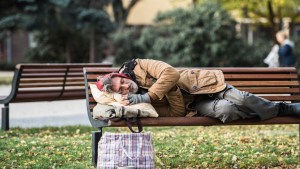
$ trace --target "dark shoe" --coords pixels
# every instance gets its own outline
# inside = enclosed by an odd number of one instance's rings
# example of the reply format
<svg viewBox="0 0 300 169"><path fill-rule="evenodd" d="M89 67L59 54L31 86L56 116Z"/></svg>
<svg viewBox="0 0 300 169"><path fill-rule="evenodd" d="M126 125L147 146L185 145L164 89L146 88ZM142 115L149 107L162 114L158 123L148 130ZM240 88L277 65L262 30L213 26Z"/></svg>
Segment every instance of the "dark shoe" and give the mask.
<svg viewBox="0 0 300 169"><path fill-rule="evenodd" d="M282 116L300 116L300 103L279 103L279 114L277 115Z"/></svg>

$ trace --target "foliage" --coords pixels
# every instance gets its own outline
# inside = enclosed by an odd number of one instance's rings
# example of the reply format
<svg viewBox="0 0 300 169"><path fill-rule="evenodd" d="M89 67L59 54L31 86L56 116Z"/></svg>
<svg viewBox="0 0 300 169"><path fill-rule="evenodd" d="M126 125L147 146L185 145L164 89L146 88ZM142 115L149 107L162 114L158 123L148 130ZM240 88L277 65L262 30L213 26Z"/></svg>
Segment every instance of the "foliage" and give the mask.
<svg viewBox="0 0 300 169"><path fill-rule="evenodd" d="M263 18L268 19L270 12L268 8L268 2L270 2L274 13L274 17L280 20L281 19L285 17L288 17L292 19L292 21L299 19L300 19L300 12L298 8L300 4L300 1L296 0L246 0L248 1L240 0L215 0L218 2L224 5L225 8L231 10L238 10L239 17L240 16L245 16L244 9L247 8L248 14L248 16L254 19L258 19ZM207 1L205 0L199 0L202 1Z"/></svg>
<svg viewBox="0 0 300 169"><path fill-rule="evenodd" d="M93 28L98 30L98 33L104 34L104 35L112 29L114 28L111 22L107 13L101 10L99 11L95 9L85 9L79 8L78 11L77 18L77 22L76 22L78 29L89 29Z"/></svg>
<svg viewBox="0 0 300 169"><path fill-rule="evenodd" d="M15 69L15 65L13 64L0 63L0 70L6 70L13 71Z"/></svg>
<svg viewBox="0 0 300 169"><path fill-rule="evenodd" d="M108 7L108 6L112 8L112 15L115 22L118 26L119 28L123 28L126 24L127 19L132 9L137 3L141 1L142 0L127 0L126 2L126 6L122 0L101 0L101 5L104 6Z"/></svg>
<svg viewBox="0 0 300 169"><path fill-rule="evenodd" d="M88 52L96 49L88 50L88 48L90 43L96 44L97 38L101 40L108 37L106 35L112 30L113 25L110 21L108 16L101 7L93 10L91 5L90 7L89 1L79 0L72 1L68 0L33 0L27 1L21 0L17 0L10 3L4 3L6 8L3 7L4 13L0 21L0 31L11 31L17 29L21 29L38 32L37 42L38 46L27 53L28 56L30 61L47 62L53 58L52 62L83 62L87 60ZM89 39L93 36L93 40ZM30 59L37 59L39 60L30 60Z"/></svg>
<svg viewBox="0 0 300 169"><path fill-rule="evenodd" d="M294 55L296 58L296 66L298 73L298 78L300 78L300 38L292 38L291 40L293 41L295 46L294 45L293 51Z"/></svg>
<svg viewBox="0 0 300 169"><path fill-rule="evenodd" d="M140 31L135 29L129 28L125 29L121 29L111 34L110 38L113 43L114 47L115 46L114 51L115 61L117 65L121 65L124 62L130 60L134 58L144 58L144 53L147 51L142 50L138 43L138 39L140 38Z"/></svg>
<svg viewBox="0 0 300 169"><path fill-rule="evenodd" d="M0 77L0 86L3 85L11 85L12 83L13 77L7 76L2 76L4 77Z"/></svg>
<svg viewBox="0 0 300 169"><path fill-rule="evenodd" d="M292 38L291 40L293 41L295 46L294 47L294 51L293 51L295 55L299 62L300 60L300 38Z"/></svg>
<svg viewBox="0 0 300 169"><path fill-rule="evenodd" d="M186 127L169 127L143 128L147 132L151 132L154 139L156 168L271 168L275 167L284 168L296 168L299 164L298 125L263 125L261 126L236 126ZM0 167L6 168L94 168L91 164L91 127L74 126L72 127L63 127L59 128L53 127L26 129L13 128L6 132L0 132ZM126 128L108 128L104 131L117 132L131 132Z"/></svg>
<svg viewBox="0 0 300 169"><path fill-rule="evenodd" d="M191 10L187 10L179 9L174 11L159 15L156 19L158 27L153 29L158 29L158 31L148 30L146 29L143 33L141 39L140 39L146 49L150 49L150 52L146 54L146 58L154 58L160 60L167 60L176 66L184 65L195 66L212 66L219 63L221 64L228 60L225 52L234 41L236 40L234 28L235 24L234 20L230 18L226 11L225 11L215 4L208 3L201 6L199 6ZM158 37L154 37L155 33ZM146 37L148 36L153 36L150 38Z"/></svg>
<svg viewBox="0 0 300 169"><path fill-rule="evenodd" d="M167 62L175 66L195 66L199 67L214 66L256 66L263 65L262 60L270 49L268 43L259 43L260 46L250 46L241 39L236 36L235 26L235 22L226 11L216 4L206 3L191 9L179 9L158 15L156 19L156 26L144 28L138 36L138 31L126 30L120 31L113 35L115 46L118 46L115 53L116 59L119 64L126 59L135 58L148 58L162 60ZM124 56L124 53L131 51L128 56Z"/></svg>
<svg viewBox="0 0 300 169"><path fill-rule="evenodd" d="M299 11L300 1L298 0L246 0L248 1L242 0L211 0L222 5L226 9L234 13L235 17L244 18L249 18L254 21L256 25L262 25L265 27L269 27L270 31L268 32L270 37L273 37L275 43L275 33L279 30L284 29L283 18L289 18L291 23L291 24L296 23L300 21L300 9ZM207 0L195 0L200 4L209 1Z"/></svg>
<svg viewBox="0 0 300 169"><path fill-rule="evenodd" d="M79 32L70 34L67 34L67 32L59 30L55 31L36 33L35 38L35 40L38 42L36 47L32 48L26 52L25 57L27 62L34 63L65 63L66 59L65 55L66 47L64 41L58 41L59 38L65 38L72 37L73 40L68 43L69 45L69 52L72 57L72 62L79 62L77 63L84 62L88 62L88 38L83 36Z"/></svg>

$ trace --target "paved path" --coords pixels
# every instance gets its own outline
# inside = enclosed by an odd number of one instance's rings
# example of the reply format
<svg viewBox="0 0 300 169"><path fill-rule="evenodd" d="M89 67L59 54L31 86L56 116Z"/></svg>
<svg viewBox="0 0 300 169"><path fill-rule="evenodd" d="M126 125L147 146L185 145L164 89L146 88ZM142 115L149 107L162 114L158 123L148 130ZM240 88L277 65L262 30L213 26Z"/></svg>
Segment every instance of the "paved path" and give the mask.
<svg viewBox="0 0 300 169"><path fill-rule="evenodd" d="M12 77L14 72L12 71L0 71L0 78L3 77Z"/></svg>
<svg viewBox="0 0 300 169"><path fill-rule="evenodd" d="M59 126L76 125L80 125L91 126L87 116L85 100L70 100L66 101L41 102L16 103L10 104L10 127L16 127L27 128L49 126ZM11 88L11 86L0 85L0 95L9 95ZM0 72L0 79L2 74L4 76L3 72ZM0 108L4 107L0 103ZM1 121L2 117L0 117L0 125Z"/></svg>

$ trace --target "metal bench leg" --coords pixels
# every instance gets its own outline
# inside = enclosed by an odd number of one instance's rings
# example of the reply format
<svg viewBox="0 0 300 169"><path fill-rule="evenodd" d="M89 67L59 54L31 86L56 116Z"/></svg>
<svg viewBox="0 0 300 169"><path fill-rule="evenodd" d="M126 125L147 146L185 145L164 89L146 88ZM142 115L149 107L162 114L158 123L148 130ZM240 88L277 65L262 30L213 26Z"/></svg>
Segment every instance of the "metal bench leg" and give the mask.
<svg viewBox="0 0 300 169"><path fill-rule="evenodd" d="M4 132L5 131L9 130L9 104L4 104L4 107L2 109L2 124L1 128Z"/></svg>
<svg viewBox="0 0 300 169"><path fill-rule="evenodd" d="M100 140L102 136L102 128L99 128L99 131L93 131L92 134L92 164L95 166L97 166L98 150L98 143Z"/></svg>

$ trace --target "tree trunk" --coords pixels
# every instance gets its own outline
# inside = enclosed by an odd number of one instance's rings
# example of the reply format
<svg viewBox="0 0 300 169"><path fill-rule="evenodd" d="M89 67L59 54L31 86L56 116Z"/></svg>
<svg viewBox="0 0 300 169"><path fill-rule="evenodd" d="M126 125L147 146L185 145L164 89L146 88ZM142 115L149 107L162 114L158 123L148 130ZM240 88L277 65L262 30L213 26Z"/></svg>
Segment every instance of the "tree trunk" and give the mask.
<svg viewBox="0 0 300 169"><path fill-rule="evenodd" d="M12 38L12 31L10 30L6 32L6 63L11 64L12 64L13 58L13 53Z"/></svg>
<svg viewBox="0 0 300 169"><path fill-rule="evenodd" d="M283 20L281 12L281 6L278 6L277 10L278 12L279 23L278 27L279 25L279 30L283 29L284 24L283 26Z"/></svg>
<svg viewBox="0 0 300 169"><path fill-rule="evenodd" d="M71 55L69 43L67 43L66 46L66 63L71 63Z"/></svg>
<svg viewBox="0 0 300 169"><path fill-rule="evenodd" d="M95 31L93 28L91 31L90 37L90 41L89 56L89 61L90 63L94 63L95 61Z"/></svg>
<svg viewBox="0 0 300 169"><path fill-rule="evenodd" d="M250 27L249 24L250 23L245 22L247 23L242 23L242 28L243 28L241 33L243 37L246 37L247 39L247 41L249 45L253 45L253 40L252 40L253 38L249 36L251 35L253 35L248 32L251 31L249 27ZM242 9L243 18L248 19L249 19L249 15L248 6L243 6Z"/></svg>
<svg viewBox="0 0 300 169"><path fill-rule="evenodd" d="M115 21L116 22L122 27L124 24L125 10L123 6L123 2L119 0L113 0L112 4L113 8L114 17Z"/></svg>
<svg viewBox="0 0 300 169"><path fill-rule="evenodd" d="M131 0L127 8L125 9L123 5L123 2L120 0L113 0L112 4L113 8L114 17L116 22L118 23L121 28L123 28L126 24L126 23L128 16L132 9L140 0Z"/></svg>
<svg viewBox="0 0 300 169"><path fill-rule="evenodd" d="M275 22L275 16L271 1L272 0L268 0L267 3L268 10L269 14L268 18L270 23L271 23L271 34L273 38L274 43L278 43L277 42L276 38L277 26Z"/></svg>

